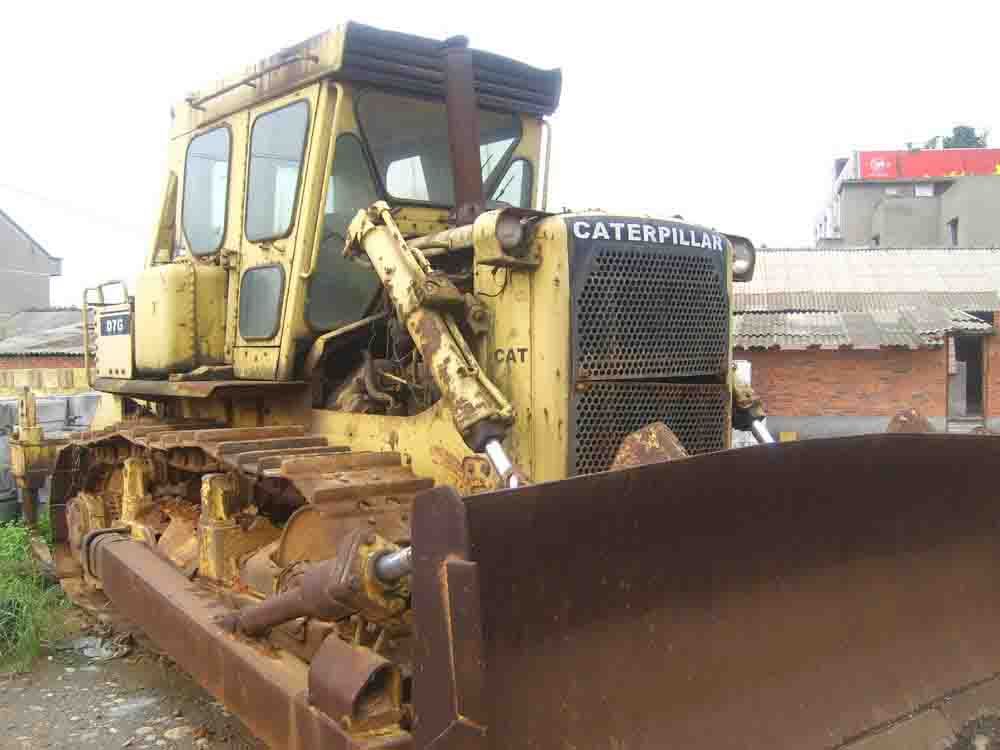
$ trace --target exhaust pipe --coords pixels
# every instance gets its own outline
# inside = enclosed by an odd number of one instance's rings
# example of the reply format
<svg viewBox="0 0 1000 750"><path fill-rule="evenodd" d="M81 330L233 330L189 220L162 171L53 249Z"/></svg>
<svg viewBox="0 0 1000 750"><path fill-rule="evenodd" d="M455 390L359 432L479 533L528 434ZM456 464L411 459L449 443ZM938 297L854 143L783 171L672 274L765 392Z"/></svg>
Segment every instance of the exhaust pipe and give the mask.
<svg viewBox="0 0 1000 750"><path fill-rule="evenodd" d="M480 154L480 134L472 52L468 47L468 38L458 35L443 42L442 49L444 60L446 109L448 122L448 134L454 182L454 221L457 226L471 224L485 209L482 181Z"/></svg>

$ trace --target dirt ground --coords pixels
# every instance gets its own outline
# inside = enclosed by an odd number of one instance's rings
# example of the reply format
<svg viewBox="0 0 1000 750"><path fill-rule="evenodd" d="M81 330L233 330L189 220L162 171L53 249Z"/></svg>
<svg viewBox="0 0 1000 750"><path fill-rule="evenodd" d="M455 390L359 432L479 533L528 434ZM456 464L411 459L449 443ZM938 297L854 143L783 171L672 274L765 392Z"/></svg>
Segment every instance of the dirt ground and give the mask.
<svg viewBox="0 0 1000 750"><path fill-rule="evenodd" d="M132 748L180 750L207 748L218 750L266 750L266 746L255 739L241 723L166 658L153 653L138 635L129 654L103 661L82 653L79 639L107 632L95 620L79 612L72 613L66 639L45 654L30 674L0 677L0 750L34 750L38 748Z"/></svg>

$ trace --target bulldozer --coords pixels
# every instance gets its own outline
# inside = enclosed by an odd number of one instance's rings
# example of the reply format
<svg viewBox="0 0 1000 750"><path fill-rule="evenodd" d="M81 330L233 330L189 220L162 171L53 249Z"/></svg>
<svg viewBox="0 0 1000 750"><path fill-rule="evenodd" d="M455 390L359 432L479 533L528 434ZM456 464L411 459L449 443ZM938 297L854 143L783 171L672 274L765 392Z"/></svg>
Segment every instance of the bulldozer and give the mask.
<svg viewBox="0 0 1000 750"><path fill-rule="evenodd" d="M115 281L84 292L86 370L103 399L93 429L66 440L46 439L25 405L11 455L26 499L48 478L60 576L111 602L272 748L638 750L669 747L757 748L940 747L988 735L1000 694L998 505L991 487L1000 446L992 436L896 434L772 444L758 399L734 378L731 357L731 286L752 277L754 249L747 239L676 219L546 209L551 115L558 104L562 74L471 48L463 37L439 41L347 22L187 97L173 111L168 174L150 249L133 291ZM761 445L730 450L733 427L754 432Z"/></svg>

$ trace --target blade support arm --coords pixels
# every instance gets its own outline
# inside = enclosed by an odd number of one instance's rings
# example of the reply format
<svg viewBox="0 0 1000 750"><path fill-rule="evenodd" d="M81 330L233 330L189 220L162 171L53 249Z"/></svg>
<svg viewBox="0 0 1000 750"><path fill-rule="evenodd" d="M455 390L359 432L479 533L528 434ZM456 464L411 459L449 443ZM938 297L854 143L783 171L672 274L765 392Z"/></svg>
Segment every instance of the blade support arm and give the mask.
<svg viewBox="0 0 1000 750"><path fill-rule="evenodd" d="M407 328L417 348L428 364L433 377L451 411L456 427L472 450L482 452L490 441L502 439L513 420L513 408L500 391L483 372L459 329L452 313L453 299L462 297L448 280L434 273L423 254L408 245L395 223L388 204L380 201L355 216L349 227L345 255L366 255L388 294L398 318Z"/></svg>

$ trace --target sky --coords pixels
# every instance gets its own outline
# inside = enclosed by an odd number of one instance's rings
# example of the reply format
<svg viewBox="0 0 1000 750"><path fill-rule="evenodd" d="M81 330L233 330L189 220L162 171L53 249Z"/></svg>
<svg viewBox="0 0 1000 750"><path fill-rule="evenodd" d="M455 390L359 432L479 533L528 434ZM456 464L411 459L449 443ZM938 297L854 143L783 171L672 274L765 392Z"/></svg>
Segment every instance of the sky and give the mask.
<svg viewBox="0 0 1000 750"><path fill-rule="evenodd" d="M772 247L812 245L812 224L830 193L834 158L867 148L894 148L949 132L957 124L1000 129L1000 97L994 91L999 3L973 0L954 6L916 2L662 2L568 3L510 0L495 4L434 0L424 3L214 1L175 0L170 4L16 2L5 7L0 37L0 206L64 263L64 274L52 283L53 304L78 304L84 287L112 278L135 278L150 245L165 175L171 105L199 87L346 20L437 38L466 34L473 46L563 72L562 104L555 115L549 209L602 209L635 215L682 216Z"/></svg>

